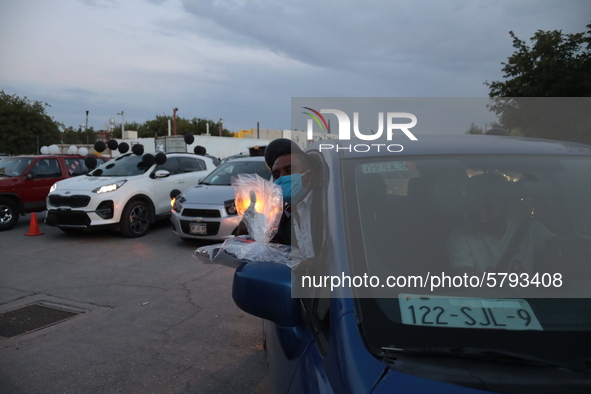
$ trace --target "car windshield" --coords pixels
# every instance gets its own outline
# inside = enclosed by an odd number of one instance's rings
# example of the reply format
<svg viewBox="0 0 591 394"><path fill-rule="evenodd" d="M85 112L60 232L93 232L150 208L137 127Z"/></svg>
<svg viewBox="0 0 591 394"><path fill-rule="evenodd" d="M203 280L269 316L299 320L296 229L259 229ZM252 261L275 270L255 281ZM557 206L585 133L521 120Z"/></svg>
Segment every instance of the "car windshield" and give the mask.
<svg viewBox="0 0 591 394"><path fill-rule="evenodd" d="M265 179L269 179L271 174L264 161L241 161L231 160L222 164L200 182L203 184L210 185L231 185L231 178L239 174L257 174Z"/></svg>
<svg viewBox="0 0 591 394"><path fill-rule="evenodd" d="M152 166L144 164L143 157L133 154L128 154L106 162L87 175L92 176L103 176L107 177L120 176L131 176L144 174Z"/></svg>
<svg viewBox="0 0 591 394"><path fill-rule="evenodd" d="M16 177L21 176L24 172L34 160L34 158L24 157L11 157L9 158L2 158L0 161L0 176L12 177Z"/></svg>
<svg viewBox="0 0 591 394"><path fill-rule="evenodd" d="M462 349L479 349L530 355L542 360L551 360L580 371L591 372L588 362L591 356L591 294L565 298L560 287L570 278L577 281L576 272L582 272L590 278L588 263L591 259L591 161L588 157L496 156L476 156L387 158L347 161L344 167L345 199L352 273L377 277L389 292L381 294L377 288L357 299L362 332L370 349L378 356L392 348L433 355L434 349L458 352ZM432 294L433 278L453 277L455 271L461 279L466 272L476 278L463 287L460 282L452 282L453 292ZM528 287L530 296L512 296L517 287Z"/></svg>

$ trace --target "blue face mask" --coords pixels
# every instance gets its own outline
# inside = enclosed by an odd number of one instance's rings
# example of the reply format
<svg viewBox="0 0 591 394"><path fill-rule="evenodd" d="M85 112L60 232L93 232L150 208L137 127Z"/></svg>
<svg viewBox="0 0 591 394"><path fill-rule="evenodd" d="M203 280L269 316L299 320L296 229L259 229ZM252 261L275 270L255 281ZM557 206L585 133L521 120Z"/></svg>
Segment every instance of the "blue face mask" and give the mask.
<svg viewBox="0 0 591 394"><path fill-rule="evenodd" d="M296 203L300 201L305 194L306 190L302 183L302 174L293 174L289 175L283 176L274 181L274 183L282 187L283 191L283 198L285 202L290 203Z"/></svg>

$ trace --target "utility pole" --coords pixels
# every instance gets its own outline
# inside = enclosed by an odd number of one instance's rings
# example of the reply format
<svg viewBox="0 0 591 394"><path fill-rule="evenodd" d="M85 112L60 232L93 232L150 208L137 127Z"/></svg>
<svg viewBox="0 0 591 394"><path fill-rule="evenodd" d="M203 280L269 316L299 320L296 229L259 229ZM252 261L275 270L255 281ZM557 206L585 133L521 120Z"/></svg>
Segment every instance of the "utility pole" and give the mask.
<svg viewBox="0 0 591 394"><path fill-rule="evenodd" d="M220 124L219 129L219 135L221 138L222 134L223 128L223 123L224 121L221 117L219 123Z"/></svg>
<svg viewBox="0 0 591 394"><path fill-rule="evenodd" d="M177 134L177 114L178 108L173 108L173 128L174 136L178 135Z"/></svg>
<svg viewBox="0 0 591 394"><path fill-rule="evenodd" d="M122 135L121 137L122 139L125 138L124 135L124 123L125 125L124 111L121 111L121 112L117 114L122 116L122 120L121 129Z"/></svg>

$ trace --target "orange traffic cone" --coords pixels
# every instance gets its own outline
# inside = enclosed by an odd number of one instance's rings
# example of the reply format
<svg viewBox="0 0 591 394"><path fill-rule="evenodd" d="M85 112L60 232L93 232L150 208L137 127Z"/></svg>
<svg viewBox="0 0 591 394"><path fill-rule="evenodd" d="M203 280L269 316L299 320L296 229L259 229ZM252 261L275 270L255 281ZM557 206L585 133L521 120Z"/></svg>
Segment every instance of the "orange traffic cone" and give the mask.
<svg viewBox="0 0 591 394"><path fill-rule="evenodd" d="M40 233L38 223L35 212L31 213L31 217L29 233L23 234L26 236L33 236L41 235L45 234L41 232Z"/></svg>

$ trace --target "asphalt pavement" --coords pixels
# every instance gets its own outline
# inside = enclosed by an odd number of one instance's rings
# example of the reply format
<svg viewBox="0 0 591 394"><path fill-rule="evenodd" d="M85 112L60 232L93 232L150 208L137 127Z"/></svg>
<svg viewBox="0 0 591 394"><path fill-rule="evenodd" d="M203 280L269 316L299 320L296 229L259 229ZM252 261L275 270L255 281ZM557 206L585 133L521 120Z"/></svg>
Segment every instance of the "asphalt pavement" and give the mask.
<svg viewBox="0 0 591 394"><path fill-rule="evenodd" d="M167 221L161 222L144 237L135 239L124 238L117 233L106 231L93 231L80 234L66 234L43 223L45 213L37 214L40 236L24 236L30 229L30 215L21 218L15 229L0 233L0 315L34 304L75 313L72 317L47 327L8 338L0 336L0 393L259 393L269 392L265 355L262 346L262 321L239 310L231 300L232 268L203 264L192 257L192 253L201 244L184 242L173 234Z"/></svg>

